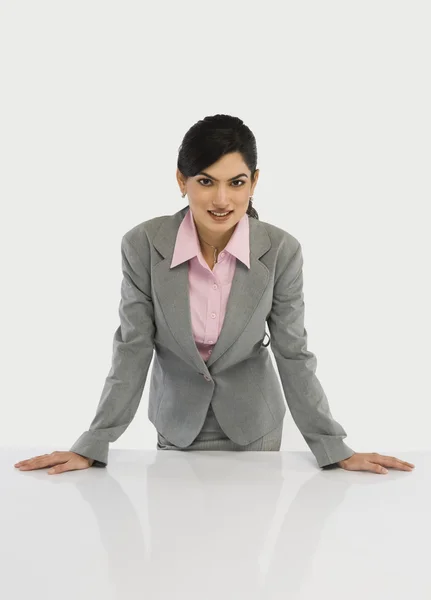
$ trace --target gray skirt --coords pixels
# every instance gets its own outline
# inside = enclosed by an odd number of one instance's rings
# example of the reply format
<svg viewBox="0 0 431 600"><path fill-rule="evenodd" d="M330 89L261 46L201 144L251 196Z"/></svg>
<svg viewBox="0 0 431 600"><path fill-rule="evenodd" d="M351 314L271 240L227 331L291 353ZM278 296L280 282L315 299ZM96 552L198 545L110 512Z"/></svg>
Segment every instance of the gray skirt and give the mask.
<svg viewBox="0 0 431 600"><path fill-rule="evenodd" d="M191 445L181 448L174 445L158 432L157 450L202 450L257 451L279 451L282 439L283 420L277 427L267 434L251 443L247 445L240 445L235 443L225 434L217 420L210 404L205 421L199 433Z"/></svg>

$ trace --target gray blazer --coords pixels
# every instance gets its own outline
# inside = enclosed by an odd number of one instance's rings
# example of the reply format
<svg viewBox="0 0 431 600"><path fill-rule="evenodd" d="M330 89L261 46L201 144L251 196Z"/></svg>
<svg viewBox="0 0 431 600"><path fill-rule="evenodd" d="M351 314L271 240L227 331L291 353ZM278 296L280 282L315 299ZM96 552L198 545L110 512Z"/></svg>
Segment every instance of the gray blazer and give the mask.
<svg viewBox="0 0 431 600"><path fill-rule="evenodd" d="M307 349L307 332L304 326L303 261L301 245L293 235L271 224L250 217L250 270L238 259L220 335L207 362L200 355L192 334L188 284L188 262L170 268L179 225L189 209L188 205L175 214L155 217L137 225L124 234L121 243L123 277L119 310L120 324L114 334L112 365L105 382L97 410L88 430L79 437L70 450L95 460L94 466L107 466L109 443L117 440L130 424L138 408L153 356L149 395L148 417L158 432L181 449L189 446L202 428L210 403L218 421L229 438L239 445L249 444L277 427L286 414L285 398L293 419L321 468L349 457L355 452L342 441L348 434L332 416L326 396L316 375L316 356ZM268 323L273 352L281 380L281 386L265 342L265 323Z"/></svg>

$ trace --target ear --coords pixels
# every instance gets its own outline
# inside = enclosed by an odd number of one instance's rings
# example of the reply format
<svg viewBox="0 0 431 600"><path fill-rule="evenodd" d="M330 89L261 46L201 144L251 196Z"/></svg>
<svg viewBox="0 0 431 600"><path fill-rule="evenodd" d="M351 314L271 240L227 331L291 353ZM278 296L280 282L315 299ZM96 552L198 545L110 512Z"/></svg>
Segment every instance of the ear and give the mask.
<svg viewBox="0 0 431 600"><path fill-rule="evenodd" d="M185 190L186 184L186 179L177 167L176 174L176 178L178 183L180 187L180 190L183 194L182 190Z"/></svg>
<svg viewBox="0 0 431 600"><path fill-rule="evenodd" d="M251 187L251 195L253 195L255 187L257 183L259 176L260 171L258 168L255 173L255 174L252 186Z"/></svg>

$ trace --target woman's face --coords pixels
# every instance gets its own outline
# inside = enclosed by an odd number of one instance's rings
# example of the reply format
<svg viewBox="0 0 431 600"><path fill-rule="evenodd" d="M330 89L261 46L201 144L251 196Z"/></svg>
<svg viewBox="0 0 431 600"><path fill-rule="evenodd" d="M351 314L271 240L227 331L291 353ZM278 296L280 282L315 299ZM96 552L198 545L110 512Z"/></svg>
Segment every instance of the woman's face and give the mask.
<svg viewBox="0 0 431 600"><path fill-rule="evenodd" d="M202 231L210 233L213 237L233 229L246 212L260 172L256 171L254 182L250 180L251 174L240 153L236 152L225 155L198 174L185 180L177 168L177 179L182 193L187 192L190 207L196 224ZM209 209L220 213L232 211L227 220L217 221L208 213Z"/></svg>

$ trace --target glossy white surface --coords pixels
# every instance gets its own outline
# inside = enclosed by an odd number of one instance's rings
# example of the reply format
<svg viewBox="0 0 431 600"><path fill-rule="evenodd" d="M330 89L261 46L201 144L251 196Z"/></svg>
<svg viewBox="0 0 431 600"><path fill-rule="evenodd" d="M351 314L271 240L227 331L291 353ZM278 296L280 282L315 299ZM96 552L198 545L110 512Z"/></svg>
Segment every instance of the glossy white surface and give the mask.
<svg viewBox="0 0 431 600"><path fill-rule="evenodd" d="M52 451L45 448L8 448L1 450L1 597L6 599L83 600L113 599L262 600L329 599L423 600L431 598L430 561L431 453L384 452L415 464L413 472L392 470L386 475L338 469L320 470L310 452L199 452L110 450L108 466L48 476L47 470L19 471L14 462Z"/></svg>

